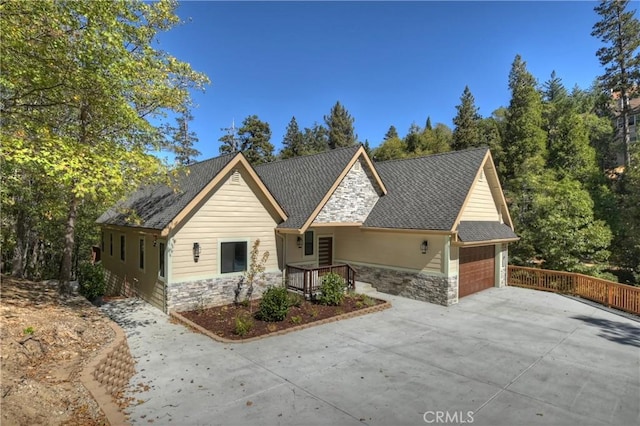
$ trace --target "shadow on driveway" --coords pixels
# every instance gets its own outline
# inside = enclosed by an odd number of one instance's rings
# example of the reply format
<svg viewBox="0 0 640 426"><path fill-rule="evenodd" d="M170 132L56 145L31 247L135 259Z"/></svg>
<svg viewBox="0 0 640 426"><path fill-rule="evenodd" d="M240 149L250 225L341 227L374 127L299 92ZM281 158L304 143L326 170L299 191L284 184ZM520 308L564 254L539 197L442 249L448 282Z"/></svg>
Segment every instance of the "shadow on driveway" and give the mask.
<svg viewBox="0 0 640 426"><path fill-rule="evenodd" d="M599 336L614 342L635 347L640 347L640 327L639 327L626 323L588 316L578 315L571 318L582 321L592 326L600 328Z"/></svg>
<svg viewBox="0 0 640 426"><path fill-rule="evenodd" d="M158 323L153 317L146 318L142 317L137 311L144 311L145 302L139 299L131 298L129 299L117 300L113 302L109 302L101 306L100 310L108 316L112 320L125 330L128 335L141 333L143 328Z"/></svg>

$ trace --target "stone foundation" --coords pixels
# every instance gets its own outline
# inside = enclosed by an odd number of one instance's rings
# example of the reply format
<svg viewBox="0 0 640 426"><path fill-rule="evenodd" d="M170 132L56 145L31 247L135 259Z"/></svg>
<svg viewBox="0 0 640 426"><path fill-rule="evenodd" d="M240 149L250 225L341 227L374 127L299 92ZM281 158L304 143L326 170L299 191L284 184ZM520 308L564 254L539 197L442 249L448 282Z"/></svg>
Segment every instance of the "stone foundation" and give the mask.
<svg viewBox="0 0 640 426"><path fill-rule="evenodd" d="M233 276L231 277L221 277L195 281L184 282L172 284L167 288L167 310L177 312L187 311L232 303L235 299L235 292L239 283L242 279L242 276ZM275 285L282 285L282 272L273 272L265 274L265 280L261 280L254 285L254 290L252 298L260 296L268 286ZM242 290L243 296L247 287L245 283Z"/></svg>
<svg viewBox="0 0 640 426"><path fill-rule="evenodd" d="M377 267L356 265L352 265L356 271L356 277L358 281L369 283L379 291L386 293L429 302L445 306L449 306L458 302L458 281L457 276L448 278L443 276L429 275L418 272L401 271Z"/></svg>

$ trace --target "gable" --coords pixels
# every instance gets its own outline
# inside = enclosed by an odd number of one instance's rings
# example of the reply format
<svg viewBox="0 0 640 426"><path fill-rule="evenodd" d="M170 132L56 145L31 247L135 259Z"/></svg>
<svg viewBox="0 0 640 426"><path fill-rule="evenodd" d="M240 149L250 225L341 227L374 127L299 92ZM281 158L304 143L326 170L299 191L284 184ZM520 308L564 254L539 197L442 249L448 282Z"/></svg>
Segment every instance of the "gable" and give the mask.
<svg viewBox="0 0 640 426"><path fill-rule="evenodd" d="M489 184L489 179L487 175L492 171L485 165L472 186L467 202L463 208L460 219L462 221L500 221L500 214L497 208L493 193Z"/></svg>
<svg viewBox="0 0 640 426"><path fill-rule="evenodd" d="M260 250L272 253L266 265L267 269L276 269L277 265L275 228L281 219L247 170L239 164L235 169L229 170L212 191L207 195L173 231L173 254L171 268L171 278L175 281L183 281L218 273L219 257L219 244L226 240L242 240L251 243L257 239L261 241ZM194 242L198 242L201 249L200 259L197 263L193 261L192 248Z"/></svg>
<svg viewBox="0 0 640 426"><path fill-rule="evenodd" d="M367 217L382 194L382 190L376 181L371 169L363 157L366 154L361 154L325 204L315 218L312 224L345 223L361 224Z"/></svg>

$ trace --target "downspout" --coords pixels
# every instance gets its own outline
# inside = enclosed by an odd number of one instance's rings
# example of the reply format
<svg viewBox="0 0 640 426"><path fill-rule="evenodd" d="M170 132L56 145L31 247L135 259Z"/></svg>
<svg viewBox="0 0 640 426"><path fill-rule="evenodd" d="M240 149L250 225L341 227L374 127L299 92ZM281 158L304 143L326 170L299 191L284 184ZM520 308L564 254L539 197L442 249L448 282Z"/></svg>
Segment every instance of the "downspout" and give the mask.
<svg viewBox="0 0 640 426"><path fill-rule="evenodd" d="M283 265L282 263L283 268L282 273L282 281L283 287L286 283L286 276L285 278L286 272L286 236L281 233L278 231L276 231L276 235L280 237L282 240L282 250L283 258L282 256Z"/></svg>

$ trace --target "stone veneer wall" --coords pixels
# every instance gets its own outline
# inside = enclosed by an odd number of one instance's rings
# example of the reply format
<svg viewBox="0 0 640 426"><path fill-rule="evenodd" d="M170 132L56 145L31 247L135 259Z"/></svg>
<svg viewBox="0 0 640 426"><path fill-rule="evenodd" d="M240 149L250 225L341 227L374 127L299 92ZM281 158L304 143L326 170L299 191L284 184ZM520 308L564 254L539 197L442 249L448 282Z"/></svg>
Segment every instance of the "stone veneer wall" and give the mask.
<svg viewBox="0 0 640 426"><path fill-rule="evenodd" d="M430 275L419 272L402 271L377 267L357 265L352 265L356 271L356 280L362 282L369 283L379 291L387 293L447 306L454 304L458 302L458 277L449 277Z"/></svg>
<svg viewBox="0 0 640 426"><path fill-rule="evenodd" d="M169 285L167 289L167 310L178 312L187 311L202 308L224 305L233 302L235 298L235 291L239 282L243 277L238 275L229 277L222 277L177 283ZM252 297L260 296L269 285L282 285L282 272L271 272L265 274L265 280L254 285L254 292ZM246 283L243 287L243 291L246 290Z"/></svg>
<svg viewBox="0 0 640 426"><path fill-rule="evenodd" d="M379 198L377 185L373 186L374 179L365 163L360 158L349 171L315 219L314 223L334 223L338 222L347 223L360 223L364 221ZM360 164L357 170L356 164Z"/></svg>

